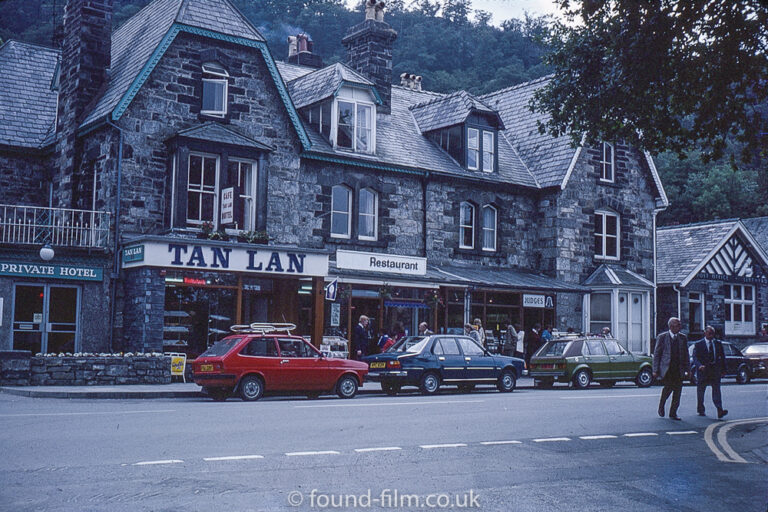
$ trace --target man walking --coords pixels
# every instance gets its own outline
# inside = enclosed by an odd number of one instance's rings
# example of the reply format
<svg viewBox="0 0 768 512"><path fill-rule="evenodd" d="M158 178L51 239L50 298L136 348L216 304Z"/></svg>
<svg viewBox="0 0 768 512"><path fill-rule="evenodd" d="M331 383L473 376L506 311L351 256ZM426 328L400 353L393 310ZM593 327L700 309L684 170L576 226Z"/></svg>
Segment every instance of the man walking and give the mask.
<svg viewBox="0 0 768 512"><path fill-rule="evenodd" d="M705 329L705 337L695 343L694 350L694 363L697 373L697 411L699 416L705 416L704 395L708 385L712 386L712 399L717 411L718 419L722 418L729 412L723 409L720 386L721 378L725 370L725 357L722 343L715 338L715 329L709 325Z"/></svg>
<svg viewBox="0 0 768 512"><path fill-rule="evenodd" d="M359 322L354 328L352 340L353 358L359 360L367 354L370 340L370 335L368 331L369 319L366 315L360 315Z"/></svg>
<svg viewBox="0 0 768 512"><path fill-rule="evenodd" d="M680 420L677 414L682 392L683 377L687 372L688 363L687 338L681 331L681 322L677 317L671 317L668 322L669 330L660 334L656 341L653 357L653 378L661 378L663 385L658 411L659 416L664 417L666 401L672 393L672 400L669 411L669 419Z"/></svg>

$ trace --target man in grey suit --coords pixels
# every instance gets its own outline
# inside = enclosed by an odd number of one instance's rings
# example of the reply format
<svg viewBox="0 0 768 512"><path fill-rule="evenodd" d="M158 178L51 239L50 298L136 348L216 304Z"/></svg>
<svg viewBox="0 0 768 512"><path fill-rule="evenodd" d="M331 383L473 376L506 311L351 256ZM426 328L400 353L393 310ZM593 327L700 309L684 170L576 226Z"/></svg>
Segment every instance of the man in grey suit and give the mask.
<svg viewBox="0 0 768 512"><path fill-rule="evenodd" d="M672 400L669 411L669 419L680 420L676 413L680 403L683 382L683 378L687 373L689 365L687 343L687 337L680 332L681 324L679 318L673 317L668 320L669 330L660 334L656 341L653 357L653 378L661 378L663 385L658 411L659 416L664 417L666 401L672 393Z"/></svg>

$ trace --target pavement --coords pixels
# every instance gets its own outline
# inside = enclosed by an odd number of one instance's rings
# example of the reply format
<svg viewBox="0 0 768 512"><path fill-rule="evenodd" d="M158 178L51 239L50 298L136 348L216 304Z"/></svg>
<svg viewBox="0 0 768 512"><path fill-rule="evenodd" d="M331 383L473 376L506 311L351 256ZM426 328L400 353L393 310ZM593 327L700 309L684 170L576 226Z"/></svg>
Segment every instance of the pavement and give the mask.
<svg viewBox="0 0 768 512"><path fill-rule="evenodd" d="M193 383L180 383L149 385L81 386L0 386L0 392L20 396L39 398L89 399L142 399L165 398L193 398L206 397L201 387ZM359 395L382 394L380 384L375 382L365 382L358 390ZM532 378L524 376L518 379L517 389L533 389L534 383ZM406 388L403 393L407 393L416 388Z"/></svg>

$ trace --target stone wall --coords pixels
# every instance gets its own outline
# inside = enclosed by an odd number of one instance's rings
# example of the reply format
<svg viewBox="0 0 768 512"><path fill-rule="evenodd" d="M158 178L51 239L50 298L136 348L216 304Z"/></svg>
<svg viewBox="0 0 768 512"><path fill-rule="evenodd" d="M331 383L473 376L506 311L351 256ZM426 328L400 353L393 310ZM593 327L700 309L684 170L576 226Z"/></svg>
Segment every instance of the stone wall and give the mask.
<svg viewBox="0 0 768 512"><path fill-rule="evenodd" d="M25 386L30 384L30 373L31 353L27 351L8 351L0 350L0 385L8 385Z"/></svg>
<svg viewBox="0 0 768 512"><path fill-rule="evenodd" d="M31 359L30 372L30 385L108 385L131 384L167 384L171 383L170 362L170 356L140 354L132 356L67 356L63 357L53 356L36 356Z"/></svg>
<svg viewBox="0 0 768 512"><path fill-rule="evenodd" d="M160 269L149 267L142 267L123 271L122 315L121 330L124 335L121 346L122 350L142 352L162 350L165 300L165 281Z"/></svg>
<svg viewBox="0 0 768 512"><path fill-rule="evenodd" d="M0 204L39 206L48 206L48 187L49 179L47 170L50 165L50 160L48 156L36 154L30 150L30 154L25 154L5 152L0 152Z"/></svg>

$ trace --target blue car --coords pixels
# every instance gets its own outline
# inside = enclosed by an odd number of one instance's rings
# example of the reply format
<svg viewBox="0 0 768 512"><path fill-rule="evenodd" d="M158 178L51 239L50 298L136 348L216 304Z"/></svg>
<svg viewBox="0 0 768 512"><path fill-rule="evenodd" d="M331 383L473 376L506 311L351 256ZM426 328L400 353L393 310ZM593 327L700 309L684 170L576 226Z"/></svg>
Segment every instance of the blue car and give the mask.
<svg viewBox="0 0 768 512"><path fill-rule="evenodd" d="M405 337L384 353L368 356L362 359L369 364L368 379L381 383L382 390L389 395L396 395L403 386L417 386L424 395L434 395L442 385L455 385L462 391L470 391L478 384L495 384L500 392L510 392L515 389L517 379L522 373L524 361L517 358L491 354L467 336L455 335L432 335L424 337Z"/></svg>

